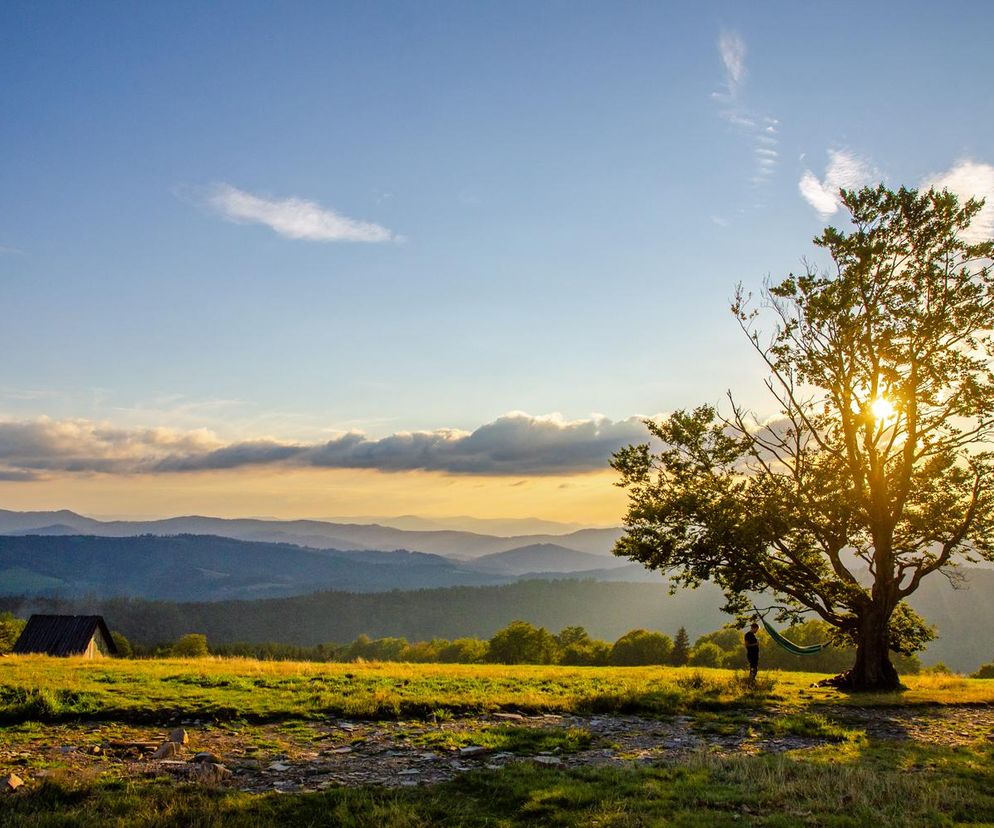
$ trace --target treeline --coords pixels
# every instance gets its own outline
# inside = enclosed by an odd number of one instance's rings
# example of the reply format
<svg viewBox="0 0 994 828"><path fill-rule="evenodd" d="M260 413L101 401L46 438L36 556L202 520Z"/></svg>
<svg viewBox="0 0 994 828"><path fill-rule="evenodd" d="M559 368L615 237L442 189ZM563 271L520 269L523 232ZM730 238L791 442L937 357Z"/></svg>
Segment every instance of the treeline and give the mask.
<svg viewBox="0 0 994 828"><path fill-rule="evenodd" d="M742 632L726 627L699 637L692 646L686 629L681 627L673 638L660 632L640 629L630 630L612 643L592 638L582 626L567 626L556 634L521 620L512 622L489 639L465 638L411 642L401 637L372 638L363 634L347 645L330 643L307 647L276 643L234 643L210 647L204 634L186 634L172 644L153 648L132 647L116 632L114 638L123 654L138 656L170 656L199 657L211 654L223 657L246 657L264 660L290 660L326 662L383 661L415 663L481 663L586 666L647 666L656 665L740 668L745 665ZM776 645L763 631L759 633L762 669L834 673L850 668L855 655L852 647L830 647L813 656L794 656ZM831 631L822 621L809 621L788 628L784 633L793 642L804 645L826 641ZM922 667L917 657L892 654L895 665L901 674L918 673Z"/></svg>

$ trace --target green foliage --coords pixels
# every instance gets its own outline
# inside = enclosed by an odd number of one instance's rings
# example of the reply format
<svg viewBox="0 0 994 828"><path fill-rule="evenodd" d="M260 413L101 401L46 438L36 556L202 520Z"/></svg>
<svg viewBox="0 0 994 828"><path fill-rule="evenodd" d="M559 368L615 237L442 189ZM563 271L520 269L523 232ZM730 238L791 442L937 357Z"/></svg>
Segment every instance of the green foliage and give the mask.
<svg viewBox="0 0 994 828"><path fill-rule="evenodd" d="M642 629L637 629L628 632L616 641L610 652L609 660L611 664L618 666L636 666L668 663L672 652L673 644L670 638L662 633L652 632Z"/></svg>
<svg viewBox="0 0 994 828"><path fill-rule="evenodd" d="M557 643L555 638L543 628L537 628L524 621L514 621L494 635L489 644L489 660L497 663L508 664L550 664L555 662L557 653Z"/></svg>
<svg viewBox="0 0 994 828"><path fill-rule="evenodd" d="M199 658L206 657L209 653L206 636L202 634L194 633L189 633L180 637L170 648L170 654L177 657L194 658Z"/></svg>
<svg viewBox="0 0 994 828"><path fill-rule="evenodd" d="M983 665L970 677L980 679L994 679L994 661Z"/></svg>
<svg viewBox="0 0 994 828"><path fill-rule="evenodd" d="M685 627L681 626L678 631L673 641L673 646L670 658L670 663L674 666L684 666L689 660L691 649L689 636Z"/></svg>
<svg viewBox="0 0 994 828"><path fill-rule="evenodd" d="M111 636L116 649L118 657L125 658L129 658L133 656L133 649L131 644L125 636L116 630L112 630Z"/></svg>
<svg viewBox="0 0 994 828"><path fill-rule="evenodd" d="M438 652L438 662L446 663L476 664L485 661L489 652L489 646L488 642L473 638L458 638L441 647Z"/></svg>
<svg viewBox="0 0 994 828"><path fill-rule="evenodd" d="M697 667L717 667L723 664L725 657L725 652L717 644L707 641L694 647L689 657L689 665Z"/></svg>
<svg viewBox="0 0 994 828"><path fill-rule="evenodd" d="M732 401L727 414L706 405L645 424L656 444L631 445L615 454L613 464L630 496L625 533L615 552L669 573L677 585L692 587L711 580L725 592L727 611L746 614L751 593L769 592L789 610L809 609L858 645L850 684L863 689L892 689L899 684L888 650L907 655L921 649L933 633L903 602L927 576L952 564L956 555L994 557L994 462L988 450L994 437L994 269L994 242L968 244L963 234L983 205L971 199L962 206L949 192L890 191L882 186L841 194L855 229L849 232L830 227L814 242L829 253L835 266L824 274L813 269L770 285L764 292L764 310L772 320L772 334L763 337L757 328L760 315L740 288L732 309L748 341L769 370L768 385L780 419L758 429L752 414ZM871 583L862 582L860 567L869 571Z"/></svg>
<svg viewBox="0 0 994 828"><path fill-rule="evenodd" d="M6 653L10 652L24 628L26 622L9 612L2 612L0 615L0 654Z"/></svg>

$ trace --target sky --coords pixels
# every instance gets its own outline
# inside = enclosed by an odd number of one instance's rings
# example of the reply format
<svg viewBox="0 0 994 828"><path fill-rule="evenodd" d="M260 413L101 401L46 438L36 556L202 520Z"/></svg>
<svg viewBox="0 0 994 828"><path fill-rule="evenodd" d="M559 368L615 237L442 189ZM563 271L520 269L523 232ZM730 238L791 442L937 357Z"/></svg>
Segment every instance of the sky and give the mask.
<svg viewBox="0 0 994 828"><path fill-rule="evenodd" d="M727 308L737 282L752 290L820 258L810 241L826 224L844 225L836 189L884 181L891 187L940 185L992 200L971 230L994 234L994 58L988 40L994 12L987 2L798 3L159 3L11 2L0 7L0 509L73 509L94 515L151 517L185 513L295 517L414 514L536 517L595 525L619 523L625 503L607 463L614 449L646 438L642 418L721 399L729 389L761 419L775 412L762 387L763 373Z"/></svg>

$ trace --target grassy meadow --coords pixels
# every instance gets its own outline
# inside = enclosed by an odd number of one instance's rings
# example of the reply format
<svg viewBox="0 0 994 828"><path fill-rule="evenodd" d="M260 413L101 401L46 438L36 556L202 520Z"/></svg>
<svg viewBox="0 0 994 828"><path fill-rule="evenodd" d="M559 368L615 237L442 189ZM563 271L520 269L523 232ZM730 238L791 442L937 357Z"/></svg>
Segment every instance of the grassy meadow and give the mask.
<svg viewBox="0 0 994 828"><path fill-rule="evenodd" d="M479 768L441 784L395 789L360 784L313 792L249 793L230 787L213 788L168 779L127 777L108 769L82 778L53 772L0 800L0 826L99 825L352 825L356 826L517 825L911 825L994 824L994 731L951 745L912 739L875 739L837 720L846 710L890 709L974 711L994 706L994 682L943 675L908 676L906 692L886 695L843 695L832 689L810 687L820 674L770 673L754 687L735 671L697 668L607 668L262 662L244 659L88 661L29 656L0 658L0 731L13 746L61 728L167 726L183 720L248 727L264 723L305 723L337 717L355 720L419 719L430 724L421 737L426 748L448 750L478 742L495 749L560 745L567 751L588 748L589 738L580 731L520 733L511 728L484 727L477 733L434 734L430 723L466 715L504 712L590 715L633 714L664 721L675 716L689 716L702 731L720 733L760 718L774 735L817 736L819 744L775 753L724 754L704 749L664 762L556 769L521 760L500 769ZM21 766L0 767L1 775Z"/></svg>

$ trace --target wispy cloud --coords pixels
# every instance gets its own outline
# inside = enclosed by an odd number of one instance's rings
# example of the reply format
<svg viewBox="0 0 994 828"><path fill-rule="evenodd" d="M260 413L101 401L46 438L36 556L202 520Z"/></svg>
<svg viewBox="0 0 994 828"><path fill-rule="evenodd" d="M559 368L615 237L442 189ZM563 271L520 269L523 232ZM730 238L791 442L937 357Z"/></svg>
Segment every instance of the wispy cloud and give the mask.
<svg viewBox="0 0 994 828"><path fill-rule="evenodd" d="M779 159L779 122L776 118L750 110L742 100L747 72L745 60L747 51L743 38L735 31L722 31L718 39L718 50L724 69L723 86L711 95L719 107L719 115L728 123L743 134L753 148L753 160L748 178L753 185L763 185L771 178L776 169Z"/></svg>
<svg viewBox="0 0 994 828"><path fill-rule="evenodd" d="M882 175L869 162L846 150L829 150L829 159L824 178L820 180L809 168L804 171L798 184L799 190L804 199L825 219L841 208L839 189L855 189L879 180Z"/></svg>
<svg viewBox="0 0 994 828"><path fill-rule="evenodd" d="M735 31L722 31L719 37L718 47L727 75L727 83L730 93L734 94L744 81L746 69L745 64L746 47L743 38Z"/></svg>
<svg viewBox="0 0 994 828"><path fill-rule="evenodd" d="M396 238L393 232L377 224L353 219L311 201L295 197L279 199L261 196L244 191L222 182L211 189L207 198L207 205L228 220L240 223L258 223L267 226L280 235L292 239L318 241L345 241L378 242L390 241Z"/></svg>
<svg viewBox="0 0 994 828"><path fill-rule="evenodd" d="M173 429L124 429L84 420L57 421L48 418L20 421L0 421L0 479L15 480L62 473L103 474L157 474L212 471L258 466L380 470L390 472L419 470L471 475L538 475L579 473L606 469L612 453L628 443L646 441L647 433L640 416L614 421L599 416L569 421L558 415L536 416L514 411L469 432L453 429L396 433L374 440L359 432L345 432L323 442L290 442L269 438L225 443L209 430L181 431Z"/></svg>
<svg viewBox="0 0 994 828"><path fill-rule="evenodd" d="M947 171L927 177L923 183L923 187L934 187L938 189L947 189L964 201L972 197L985 199L985 204L962 237L971 244L990 240L994 235L994 166L963 159Z"/></svg>

